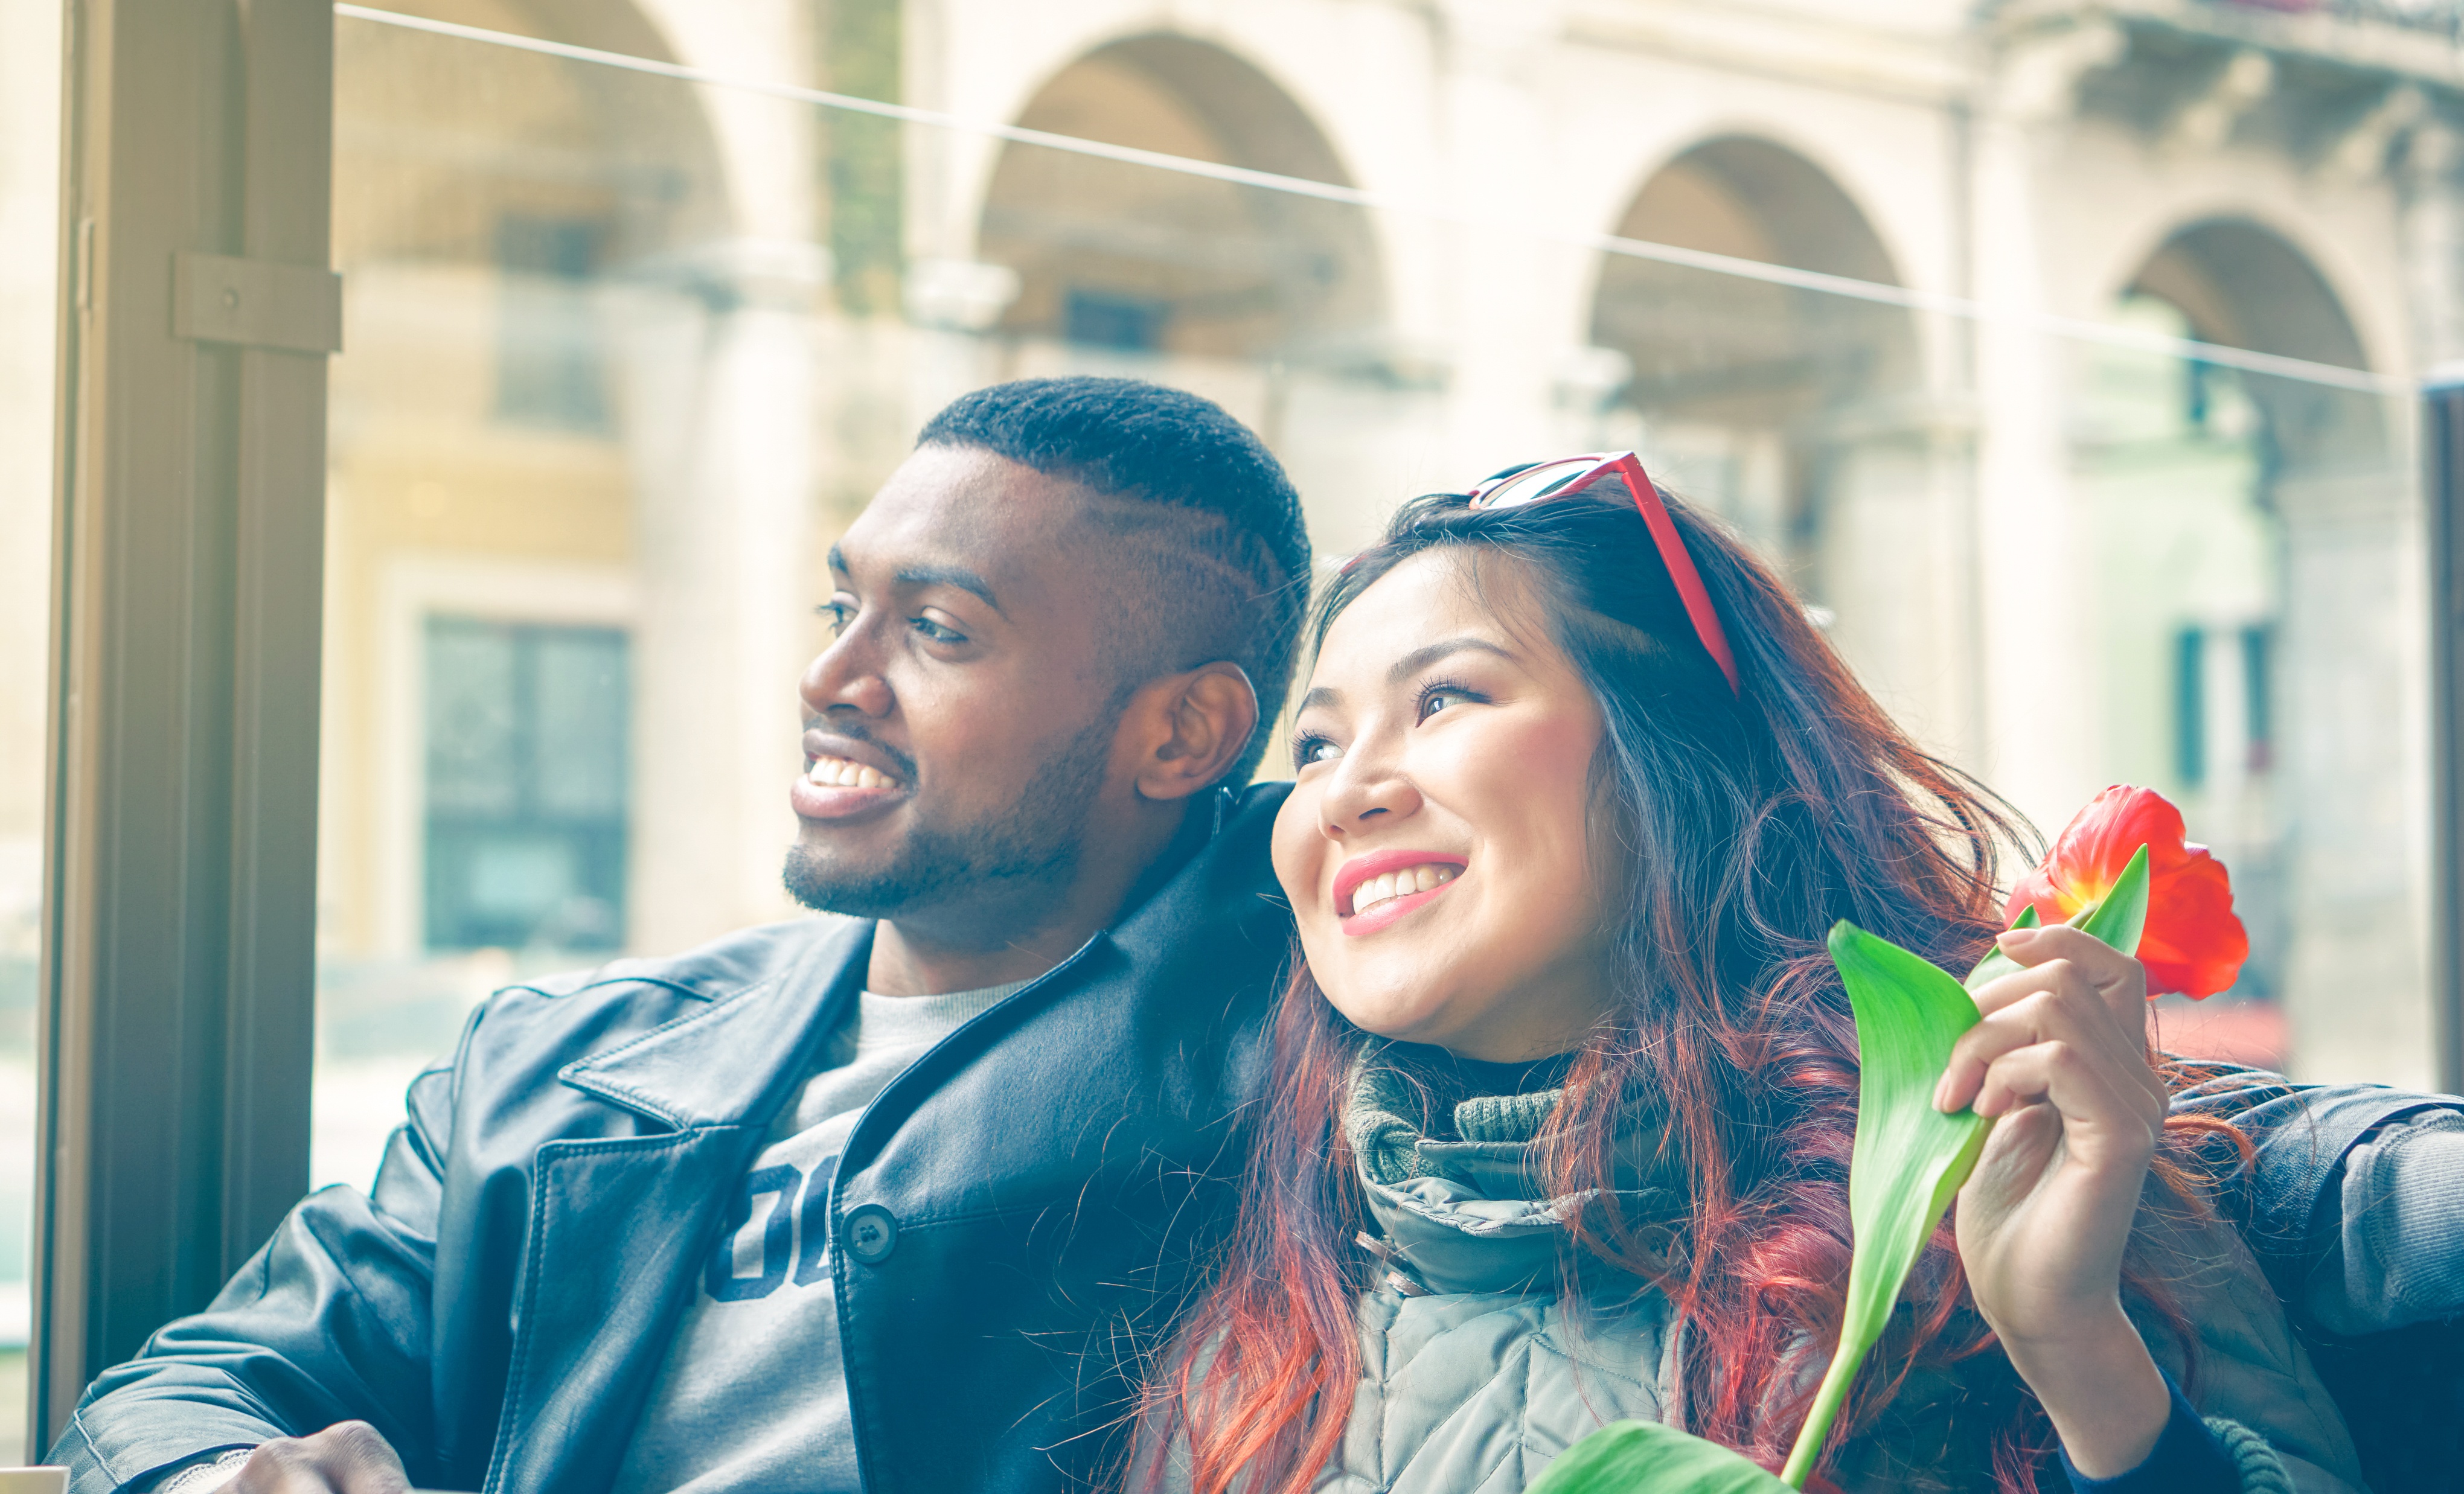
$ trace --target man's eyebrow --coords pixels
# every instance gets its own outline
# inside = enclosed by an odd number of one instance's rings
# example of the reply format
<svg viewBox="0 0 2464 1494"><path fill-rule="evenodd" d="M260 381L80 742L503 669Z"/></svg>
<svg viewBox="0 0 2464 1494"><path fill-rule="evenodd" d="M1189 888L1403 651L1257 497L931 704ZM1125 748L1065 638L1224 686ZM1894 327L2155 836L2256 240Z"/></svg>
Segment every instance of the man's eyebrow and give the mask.
<svg viewBox="0 0 2464 1494"><path fill-rule="evenodd" d="M1487 640L1465 636L1428 645L1401 657L1388 670L1388 684L1398 684L1430 666L1455 654L1469 651L1485 652L1509 661L1514 657L1508 649Z"/></svg>
<svg viewBox="0 0 2464 1494"><path fill-rule="evenodd" d="M917 566L901 568L894 573L893 580L902 586L947 585L963 590L977 597L997 612L1006 617L988 582L973 570L953 566Z"/></svg>
<svg viewBox="0 0 2464 1494"><path fill-rule="evenodd" d="M832 573L842 575L850 573L840 545L833 543L827 553L827 567Z"/></svg>

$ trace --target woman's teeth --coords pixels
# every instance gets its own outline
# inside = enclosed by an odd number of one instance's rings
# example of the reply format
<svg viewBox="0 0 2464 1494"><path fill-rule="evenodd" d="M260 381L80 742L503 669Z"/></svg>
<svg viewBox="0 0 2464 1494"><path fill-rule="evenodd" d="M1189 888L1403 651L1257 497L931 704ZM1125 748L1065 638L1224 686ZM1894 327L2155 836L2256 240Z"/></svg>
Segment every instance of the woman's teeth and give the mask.
<svg viewBox="0 0 2464 1494"><path fill-rule="evenodd" d="M820 757L807 769L805 777L809 782L818 786L834 786L869 788L896 786L898 781L869 766L835 757Z"/></svg>
<svg viewBox="0 0 2464 1494"><path fill-rule="evenodd" d="M1430 890L1454 879L1459 873L1459 868L1449 865L1430 864L1378 876L1359 885L1353 893L1353 915L1356 916L1377 904L1396 897Z"/></svg>

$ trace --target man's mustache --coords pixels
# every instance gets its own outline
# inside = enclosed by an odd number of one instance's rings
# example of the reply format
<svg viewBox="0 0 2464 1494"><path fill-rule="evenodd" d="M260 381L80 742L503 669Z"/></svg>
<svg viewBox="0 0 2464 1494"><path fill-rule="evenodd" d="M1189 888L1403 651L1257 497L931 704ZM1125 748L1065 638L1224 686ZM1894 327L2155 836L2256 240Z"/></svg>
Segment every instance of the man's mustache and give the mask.
<svg viewBox="0 0 2464 1494"><path fill-rule="evenodd" d="M897 771L897 776L912 785L917 781L915 758L884 741L860 721L838 721L825 714L804 716L803 730L820 731L870 746L882 754Z"/></svg>

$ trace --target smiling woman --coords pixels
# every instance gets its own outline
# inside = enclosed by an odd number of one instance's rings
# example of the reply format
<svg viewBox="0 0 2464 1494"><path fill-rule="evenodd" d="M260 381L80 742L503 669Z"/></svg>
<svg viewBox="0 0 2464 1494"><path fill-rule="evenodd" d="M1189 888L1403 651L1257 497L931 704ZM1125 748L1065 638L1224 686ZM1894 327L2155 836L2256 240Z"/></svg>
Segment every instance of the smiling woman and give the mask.
<svg viewBox="0 0 2464 1494"><path fill-rule="evenodd" d="M1274 855L1320 982L1342 1014L1363 1030L1489 1061L1514 1062L1567 1050L1598 1020L1612 1000L1600 982L1604 890L1584 834L1591 796L1586 774L1601 740L1602 715L1569 658L1547 640L1530 580L1509 564L1468 574L1459 554L1432 549L1400 563L1382 582L1379 606L1349 609L1333 621L1296 724L1296 788L1278 823ZM1432 908L1397 937L1372 937Z"/></svg>
<svg viewBox="0 0 2464 1494"><path fill-rule="evenodd" d="M1230 1259L1149 1389L1146 1450L1130 1482L1197 1491L1519 1489L1595 1425L1620 1418L1679 1425L1774 1466L1798 1429L1843 1306L1858 1058L1852 1014L1823 939L1842 918L1957 969L1972 964L1999 930L1994 847L2012 835L1993 798L1913 745L1863 691L1775 576L1731 535L1672 502L1663 538L1623 483L1607 479L1510 509L1442 494L1410 503L1320 603L1317 660L1294 725L1295 780L1272 848L1305 956L1274 1022L1267 1100ZM2172 1074L2148 1061L2140 966L2072 929L2004 938L2013 972L1979 988L1975 1048L1945 1105L2003 1116L1958 1207L1956 1237L1932 1239L1898 1324L1821 1457L1819 1476L1845 1490L2035 1488L2057 1453L2073 1486L2211 1491L2359 1486L2352 1443L2243 1245L2209 1208L2188 1162L2191 1124L2162 1119ZM1670 573L1671 555L1701 574L1690 599Z"/></svg>

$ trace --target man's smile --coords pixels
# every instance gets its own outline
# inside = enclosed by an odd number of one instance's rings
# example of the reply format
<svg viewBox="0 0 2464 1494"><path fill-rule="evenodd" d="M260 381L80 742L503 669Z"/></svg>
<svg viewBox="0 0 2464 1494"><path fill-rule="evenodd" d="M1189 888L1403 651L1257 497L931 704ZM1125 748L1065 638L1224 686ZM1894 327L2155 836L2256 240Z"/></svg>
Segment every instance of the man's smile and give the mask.
<svg viewBox="0 0 2464 1494"><path fill-rule="evenodd" d="M878 746L818 731L808 731L803 737L805 771L791 786L791 806L803 820L845 821L877 810L906 797L910 784L888 759L890 755Z"/></svg>

